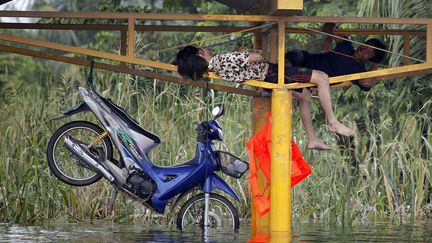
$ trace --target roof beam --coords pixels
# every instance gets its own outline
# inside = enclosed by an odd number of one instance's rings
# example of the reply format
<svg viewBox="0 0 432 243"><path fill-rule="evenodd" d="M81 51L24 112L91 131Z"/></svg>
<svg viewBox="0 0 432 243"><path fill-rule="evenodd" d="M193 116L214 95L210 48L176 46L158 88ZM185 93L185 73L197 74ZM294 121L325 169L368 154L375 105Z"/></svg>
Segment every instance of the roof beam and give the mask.
<svg viewBox="0 0 432 243"><path fill-rule="evenodd" d="M219 91L238 94L249 96L259 96L258 92L256 91L245 89L232 87L210 83L202 81L196 81L188 80L170 75L147 71L143 70L139 70L118 65L114 65L97 62L95 62L95 68L111 71L118 72L135 75L143 77L167 81L184 85L188 85L203 88L209 88L214 90ZM16 47L8 45L0 44L0 51L5 52L13 53L56 61L78 65L90 67L92 61L84 59L71 57L55 54L34 50L23 48Z"/></svg>

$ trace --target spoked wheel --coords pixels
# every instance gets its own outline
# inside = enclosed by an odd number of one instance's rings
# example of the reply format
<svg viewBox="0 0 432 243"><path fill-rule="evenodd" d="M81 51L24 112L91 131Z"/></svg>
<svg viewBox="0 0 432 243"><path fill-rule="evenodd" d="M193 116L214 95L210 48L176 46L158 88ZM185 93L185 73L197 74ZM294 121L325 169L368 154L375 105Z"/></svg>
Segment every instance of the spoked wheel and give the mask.
<svg viewBox="0 0 432 243"><path fill-rule="evenodd" d="M86 186L94 183L99 180L102 176L93 171L85 164L73 155L64 145L64 139L66 136L70 136L79 141L84 145L89 147L90 152L99 160L105 159L112 160L113 154L112 144L108 136L98 142L96 138L104 132L103 129L95 124L85 121L75 121L66 124L59 128L53 135L48 143L47 152L47 159L49 167L56 177L67 184L74 186Z"/></svg>
<svg viewBox="0 0 432 243"><path fill-rule="evenodd" d="M208 226L210 228L226 230L235 230L239 229L239 219L238 214L236 209L233 205L229 200L222 196L217 194L211 193L209 199ZM199 194L192 198L187 201L181 208L178 215L177 220L177 228L181 230L185 230L197 228L204 228L204 220L205 198L205 194Z"/></svg>

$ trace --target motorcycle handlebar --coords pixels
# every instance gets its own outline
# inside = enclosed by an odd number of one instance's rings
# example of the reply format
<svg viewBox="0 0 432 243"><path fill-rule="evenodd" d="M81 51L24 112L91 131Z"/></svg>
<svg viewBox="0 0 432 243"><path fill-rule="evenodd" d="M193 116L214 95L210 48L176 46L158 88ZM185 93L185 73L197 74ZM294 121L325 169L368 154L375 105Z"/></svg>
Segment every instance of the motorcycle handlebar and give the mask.
<svg viewBox="0 0 432 243"><path fill-rule="evenodd" d="M93 76L94 62L95 61L91 60L89 73L87 79L87 83L90 88L94 91L95 90L93 82Z"/></svg>

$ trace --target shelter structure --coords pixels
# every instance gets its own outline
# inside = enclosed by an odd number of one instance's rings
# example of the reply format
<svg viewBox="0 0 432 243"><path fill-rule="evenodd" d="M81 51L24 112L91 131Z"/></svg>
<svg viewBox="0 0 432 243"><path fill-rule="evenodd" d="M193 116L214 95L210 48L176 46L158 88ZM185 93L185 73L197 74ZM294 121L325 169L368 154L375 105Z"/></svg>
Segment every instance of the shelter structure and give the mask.
<svg viewBox="0 0 432 243"><path fill-rule="evenodd" d="M287 24L304 23L342 23L411 25L416 26L415 30L388 29L384 30L352 29L340 29L337 33L355 33L363 35L396 35L403 36L405 57L410 55L410 39L414 36L426 39L425 53L427 58L419 63L412 63L408 57L404 59L404 66L329 78L331 84L350 85L350 81L359 79L376 77L385 80L401 77L432 73L432 19L361 18L351 17L320 17L296 16L303 8L303 0L284 1L280 0L240 0L236 1L220 0L220 2L232 7L245 14L229 15L199 14L116 13L100 12L53 12L31 11L0 11L0 17L25 17L37 19L65 19L122 20L122 24L73 24L15 23L0 23L0 29L96 30L114 31L119 33L120 49L118 53L96 50L21 37L8 34L0 34L0 51L14 53L84 66L90 66L89 57L114 61L118 64L95 63L96 68L125 73L187 85L207 87L206 82L186 80L176 75L176 65L140 58L135 55L135 40L137 32L147 31L206 32L231 33L253 28L255 48L263 49L263 55L280 66L284 65L285 42L287 33L317 34L311 29L287 27ZM253 97L252 108L254 134L266 123L268 112L272 111L272 156L271 209L269 214L260 218L252 211L252 226L272 232L290 232L290 150L292 121L291 117L292 107L291 89L313 86L313 84L284 84L284 69L280 68L278 73L279 79L277 85L253 80L242 83L250 88L239 88L211 83L207 86L215 90L234 93ZM183 20L193 24L154 24L146 25L138 24L140 20ZM244 24L240 27L220 26L203 26L196 23L207 21L230 22L240 22ZM271 99L261 97L255 89L250 87L273 89ZM147 67L145 70L132 68L134 64ZM69 53L79 54L85 58L71 57ZM268 23L273 23L271 27L255 28ZM210 73L210 78L219 78ZM168 23L179 23L172 21Z"/></svg>

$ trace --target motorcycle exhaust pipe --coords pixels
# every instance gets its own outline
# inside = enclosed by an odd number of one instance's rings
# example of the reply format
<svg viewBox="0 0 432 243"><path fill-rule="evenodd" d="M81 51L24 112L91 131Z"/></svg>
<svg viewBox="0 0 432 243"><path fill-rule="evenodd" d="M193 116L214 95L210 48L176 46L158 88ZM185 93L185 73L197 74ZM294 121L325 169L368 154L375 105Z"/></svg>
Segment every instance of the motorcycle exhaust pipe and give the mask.
<svg viewBox="0 0 432 243"><path fill-rule="evenodd" d="M88 165L95 170L100 173L107 179L112 182L116 179L103 167L103 166L98 163L94 156L81 147L77 140L70 136L66 136L64 140L64 144L67 149L80 160Z"/></svg>

